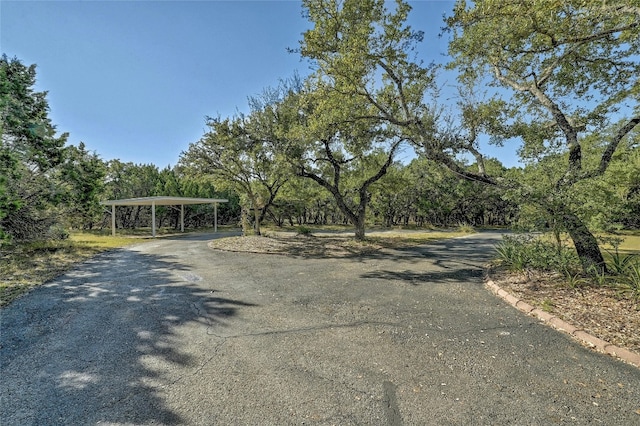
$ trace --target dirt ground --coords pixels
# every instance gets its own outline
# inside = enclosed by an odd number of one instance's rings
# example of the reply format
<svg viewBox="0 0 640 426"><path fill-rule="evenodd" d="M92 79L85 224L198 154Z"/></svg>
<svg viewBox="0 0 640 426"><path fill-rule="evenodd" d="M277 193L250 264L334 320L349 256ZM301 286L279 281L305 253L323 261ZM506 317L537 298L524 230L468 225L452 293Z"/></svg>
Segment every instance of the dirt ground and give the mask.
<svg viewBox="0 0 640 426"><path fill-rule="evenodd" d="M616 289L590 286L571 288L564 283L561 277L551 274L522 274L496 270L491 270L490 275L492 280L506 291L535 307L540 308L597 337L615 345L640 353L640 302L622 294ZM355 256L370 253L380 249L407 244L400 240L394 241L384 241L380 240L357 242L352 239L343 237L288 236L268 237L249 236L217 239L210 243L211 248L220 250L242 252L266 253L295 256L312 256L325 255L331 257Z"/></svg>
<svg viewBox="0 0 640 426"><path fill-rule="evenodd" d="M614 288L589 286L570 288L559 275L534 273L526 274L513 273L506 271L493 271L490 278L499 286L509 293L533 306L546 311L583 330L612 344L640 353L640 301L634 299Z"/></svg>

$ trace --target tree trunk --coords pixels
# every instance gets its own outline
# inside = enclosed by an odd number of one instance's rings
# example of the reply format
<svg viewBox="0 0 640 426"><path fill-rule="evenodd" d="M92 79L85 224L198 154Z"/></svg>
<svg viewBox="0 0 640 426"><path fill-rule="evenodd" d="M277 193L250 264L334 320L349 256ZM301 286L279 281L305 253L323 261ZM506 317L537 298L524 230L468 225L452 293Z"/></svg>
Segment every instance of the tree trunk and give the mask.
<svg viewBox="0 0 640 426"><path fill-rule="evenodd" d="M368 199L363 200L361 199L359 207L356 214L351 218L355 229L355 239L361 241L365 239L365 229L366 207Z"/></svg>
<svg viewBox="0 0 640 426"><path fill-rule="evenodd" d="M607 272L607 268L596 238L587 228L581 219L571 212L564 212L562 216L564 225L573 241L584 272L602 274Z"/></svg>
<svg viewBox="0 0 640 426"><path fill-rule="evenodd" d="M260 236L261 236L261 230L260 226L261 222L261 214L260 209L257 208L255 204L254 205L254 210L253 208L254 214L254 231L255 235Z"/></svg>
<svg viewBox="0 0 640 426"><path fill-rule="evenodd" d="M242 235L244 236L248 236L248 223L246 207L242 206L244 207L241 207L241 219Z"/></svg>
<svg viewBox="0 0 640 426"><path fill-rule="evenodd" d="M355 228L355 239L361 241L365 239L365 225L364 220L359 219L353 222L356 222L353 224Z"/></svg>

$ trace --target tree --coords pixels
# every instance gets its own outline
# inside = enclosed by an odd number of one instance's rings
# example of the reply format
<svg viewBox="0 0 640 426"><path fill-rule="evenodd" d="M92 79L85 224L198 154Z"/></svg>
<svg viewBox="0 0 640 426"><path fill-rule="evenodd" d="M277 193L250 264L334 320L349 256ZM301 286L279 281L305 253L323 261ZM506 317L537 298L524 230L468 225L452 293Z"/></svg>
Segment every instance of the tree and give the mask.
<svg viewBox="0 0 640 426"><path fill-rule="evenodd" d="M59 176L60 184L63 191L62 199L64 207L63 212L67 223L74 227L84 229L91 229L96 219L100 216L103 209L100 203L104 188L104 179L106 175L106 165L96 153L91 153L87 151L84 143L80 142L78 147L71 145L65 149L64 162L60 165Z"/></svg>
<svg viewBox="0 0 640 426"><path fill-rule="evenodd" d="M366 209L371 197L370 186L384 177L404 139L390 131L389 126L372 114L373 91L379 93L381 102L388 102L394 94L385 90L386 74L382 76L382 85L378 92L380 63L376 60L376 55L393 50L402 30L397 25L409 9L400 3L396 15L386 15L383 1L361 1L309 0L302 3L314 28L305 32L298 52L312 61L317 70L308 79L305 93L298 98L300 102L293 109L293 115L299 115L296 127L287 139L296 147L289 146L288 157L294 160L297 174L315 181L333 195L340 209L355 227L356 238L361 239L365 236ZM414 82L409 84L409 91L421 91L425 81L421 70L413 69Z"/></svg>
<svg viewBox="0 0 640 426"><path fill-rule="evenodd" d="M379 182L372 192L371 201L371 209L376 222L382 222L383 226L390 227L397 224L401 216L406 220L403 224L407 225L412 213L413 200L411 196L414 188L414 183L410 178L407 167L398 162L394 162L388 169L387 173L384 179Z"/></svg>
<svg viewBox="0 0 640 426"><path fill-rule="evenodd" d="M197 198L219 198L228 199L229 201L218 206L217 211L217 220L222 223L238 222L240 217L240 204L238 194L229 189L225 190L218 190L211 177L206 175L198 175L193 173L183 166L178 165L174 168L183 196ZM200 227L206 224L214 224L216 217L213 206L209 204L197 204L185 206L185 224L195 227Z"/></svg>
<svg viewBox="0 0 640 426"><path fill-rule="evenodd" d="M156 165L148 164L135 164L130 162L124 163L119 160L110 160L107 164L107 173L105 179L105 189L104 194L107 199L119 199L143 197L162 195L162 189L160 173ZM151 210L150 206L122 206L116 210L116 224L123 228L136 228L141 222L150 220Z"/></svg>
<svg viewBox="0 0 640 426"><path fill-rule="evenodd" d="M403 140L389 135L384 128L369 122L361 121L354 122L349 119L349 111L361 110L362 106L352 102L338 106L340 99L333 97L333 88L318 80L309 82L308 91L290 97L280 105L279 117L288 124L287 132L278 148L291 164L296 175L312 180L330 193L342 213L355 228L355 239L365 239L365 230L366 210L371 198L370 188L386 174Z"/></svg>
<svg viewBox="0 0 640 426"><path fill-rule="evenodd" d="M288 177L278 162L276 154L270 149L272 145L271 134L259 126L259 112L254 112L251 116L228 119L210 118L207 124L210 130L197 142L190 145L187 151L182 153L180 161L181 165L200 174L210 174L220 187L233 189L246 198L243 203L243 213L252 208L254 213L254 231L256 235L261 235L260 227L268 209L273 203L280 189L286 182Z"/></svg>
<svg viewBox="0 0 640 426"><path fill-rule="evenodd" d="M36 80L36 65L25 66L17 58L11 59L3 54L0 61L0 236L23 240L42 238L56 221L54 206L60 198L59 188L52 179L54 170L62 162L67 133L56 136L56 129L48 117L49 108L45 92L33 91Z"/></svg>
<svg viewBox="0 0 640 426"><path fill-rule="evenodd" d="M605 271L606 267L596 240L570 202L575 196L575 184L604 175L623 140L640 122L639 94L640 54L640 1L568 1L480 0L470 6L459 0L447 23L452 32L450 52L454 59L452 65L461 70L461 82L472 83L487 77L496 86L514 91L514 96L505 100L500 110L488 109L495 117L501 114L509 120L509 124L493 131L501 137L518 137L524 142L520 152L530 161L537 161L549 155L564 153L562 171L540 202L550 215L557 218L570 235L585 270ZM584 136L598 137L602 142L594 165L587 166L583 146ZM602 132L607 124L623 116L622 123L612 135ZM520 189L524 197L539 190L525 187Z"/></svg>

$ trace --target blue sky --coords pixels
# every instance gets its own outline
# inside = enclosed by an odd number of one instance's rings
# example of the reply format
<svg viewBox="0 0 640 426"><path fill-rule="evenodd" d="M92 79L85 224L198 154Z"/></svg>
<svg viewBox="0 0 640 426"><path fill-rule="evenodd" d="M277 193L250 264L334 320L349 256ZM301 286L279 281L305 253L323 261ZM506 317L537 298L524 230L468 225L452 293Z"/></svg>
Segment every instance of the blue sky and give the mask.
<svg viewBox="0 0 640 426"><path fill-rule="evenodd" d="M305 76L309 65L286 49L296 47L309 23L302 15L301 2L292 0L268 1L4 1L0 2L0 50L10 57L16 56L26 65L37 64L37 89L49 91L50 117L59 131L70 133L70 143L84 142L89 150L97 152L103 160L118 159L125 162L151 163L160 167L175 165L181 152L204 134L206 116L228 116L247 109L247 97L261 93L264 88L277 85L279 79L290 77L296 71ZM446 48L446 40L438 38L443 14L453 9L452 1L413 1L410 23L414 29L425 31L425 40L420 47L420 56L427 61L442 61ZM514 162L496 152L508 166Z"/></svg>

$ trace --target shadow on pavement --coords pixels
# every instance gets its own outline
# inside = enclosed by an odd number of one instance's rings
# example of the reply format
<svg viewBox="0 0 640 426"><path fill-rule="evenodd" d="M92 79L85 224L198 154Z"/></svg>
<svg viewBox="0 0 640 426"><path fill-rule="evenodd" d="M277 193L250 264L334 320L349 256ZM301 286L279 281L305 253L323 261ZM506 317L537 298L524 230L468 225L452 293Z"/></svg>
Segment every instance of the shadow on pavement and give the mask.
<svg viewBox="0 0 640 426"><path fill-rule="evenodd" d="M430 283L454 282L460 282L470 278L477 278L482 275L483 267L494 255L494 248L495 241L490 234L485 236L471 236L460 239L439 241L412 247L404 247L380 253L380 257L403 264L419 264L421 268L410 270L396 270L388 268L367 272L360 275L361 278L370 279L403 281L413 285L418 285ZM470 279L470 283L476 282Z"/></svg>
<svg viewBox="0 0 640 426"><path fill-rule="evenodd" d="M148 255L131 250L119 250L98 256L78 269L36 290L2 310L2 332L0 338L0 371L2 376L0 418L1 424L93 424L101 422L135 424L180 424L183 420L164 405L161 391L171 377L165 373L181 366L191 366L194 362L193 356L182 351L175 330L186 325L201 325L203 335L213 326L221 327L236 314L239 307L254 306L241 301L215 297L214 282L205 282L169 256Z"/></svg>
<svg viewBox="0 0 640 426"><path fill-rule="evenodd" d="M405 281L412 285L418 285L430 283L458 282L467 278L476 278L482 276L482 271L476 268L470 268L468 269L461 269L433 272L415 273L417 272L408 270L402 271L396 271L382 270L369 272L361 275L361 278L370 279Z"/></svg>

